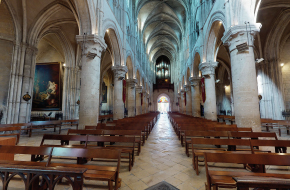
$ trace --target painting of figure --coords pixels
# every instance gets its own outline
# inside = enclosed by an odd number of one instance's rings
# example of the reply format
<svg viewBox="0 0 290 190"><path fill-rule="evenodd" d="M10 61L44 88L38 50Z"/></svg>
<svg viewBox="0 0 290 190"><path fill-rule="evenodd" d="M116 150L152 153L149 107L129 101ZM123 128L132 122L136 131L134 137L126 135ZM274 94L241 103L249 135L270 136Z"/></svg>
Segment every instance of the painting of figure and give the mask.
<svg viewBox="0 0 290 190"><path fill-rule="evenodd" d="M102 103L107 103L107 87L105 83L103 81L102 86Z"/></svg>
<svg viewBox="0 0 290 190"><path fill-rule="evenodd" d="M33 111L48 110L46 111L53 110L60 111L61 109L61 100L60 95L61 97L60 80L60 64L58 63L52 63L48 64L38 64L36 65L34 82L33 95L32 109Z"/></svg>

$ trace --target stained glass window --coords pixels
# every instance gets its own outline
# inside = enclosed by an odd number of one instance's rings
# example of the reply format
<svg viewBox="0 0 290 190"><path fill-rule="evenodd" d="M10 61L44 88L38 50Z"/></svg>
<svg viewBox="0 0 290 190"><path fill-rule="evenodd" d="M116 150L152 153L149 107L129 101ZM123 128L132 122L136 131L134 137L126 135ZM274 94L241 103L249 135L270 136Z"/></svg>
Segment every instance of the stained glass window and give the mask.
<svg viewBox="0 0 290 190"><path fill-rule="evenodd" d="M166 97L161 97L158 101L158 103L169 103Z"/></svg>

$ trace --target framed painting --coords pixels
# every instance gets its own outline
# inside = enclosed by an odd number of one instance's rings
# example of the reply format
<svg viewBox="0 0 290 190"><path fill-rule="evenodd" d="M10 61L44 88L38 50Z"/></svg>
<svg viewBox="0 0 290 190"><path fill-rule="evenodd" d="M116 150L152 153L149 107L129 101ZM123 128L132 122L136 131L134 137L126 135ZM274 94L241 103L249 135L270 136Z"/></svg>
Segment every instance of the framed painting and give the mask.
<svg viewBox="0 0 290 190"><path fill-rule="evenodd" d="M107 87L103 81L102 86L102 103L107 103Z"/></svg>
<svg viewBox="0 0 290 190"><path fill-rule="evenodd" d="M36 65L33 90L32 111L60 111L62 107L61 96L61 83L60 76L61 72L60 67L61 65L58 63L45 63L43 64L36 64Z"/></svg>

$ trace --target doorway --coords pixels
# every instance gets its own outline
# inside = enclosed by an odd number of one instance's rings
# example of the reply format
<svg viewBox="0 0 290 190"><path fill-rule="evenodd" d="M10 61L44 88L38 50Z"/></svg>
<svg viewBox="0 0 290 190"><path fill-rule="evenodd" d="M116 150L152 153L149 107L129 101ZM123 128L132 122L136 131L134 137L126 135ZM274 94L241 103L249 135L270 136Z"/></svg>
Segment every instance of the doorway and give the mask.
<svg viewBox="0 0 290 190"><path fill-rule="evenodd" d="M167 113L169 110L169 102L167 98L168 97L162 96L158 99L158 108L157 110L161 113Z"/></svg>

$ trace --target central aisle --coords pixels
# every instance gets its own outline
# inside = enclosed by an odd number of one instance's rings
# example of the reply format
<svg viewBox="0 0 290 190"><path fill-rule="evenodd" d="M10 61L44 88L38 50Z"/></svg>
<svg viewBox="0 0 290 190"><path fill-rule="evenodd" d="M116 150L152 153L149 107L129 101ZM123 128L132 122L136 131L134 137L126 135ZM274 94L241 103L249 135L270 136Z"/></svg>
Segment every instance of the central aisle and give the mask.
<svg viewBox="0 0 290 190"><path fill-rule="evenodd" d="M184 147L182 147L178 138L174 131L166 114L160 114L160 117L144 146L142 147L140 156L136 156L136 161L131 172L127 171L127 168L122 169L120 176L122 180L122 190L142 190L164 180L165 181L173 185L181 190L193 190L204 189L205 176L203 171L199 176L196 176L192 166L192 158L186 156Z"/></svg>

